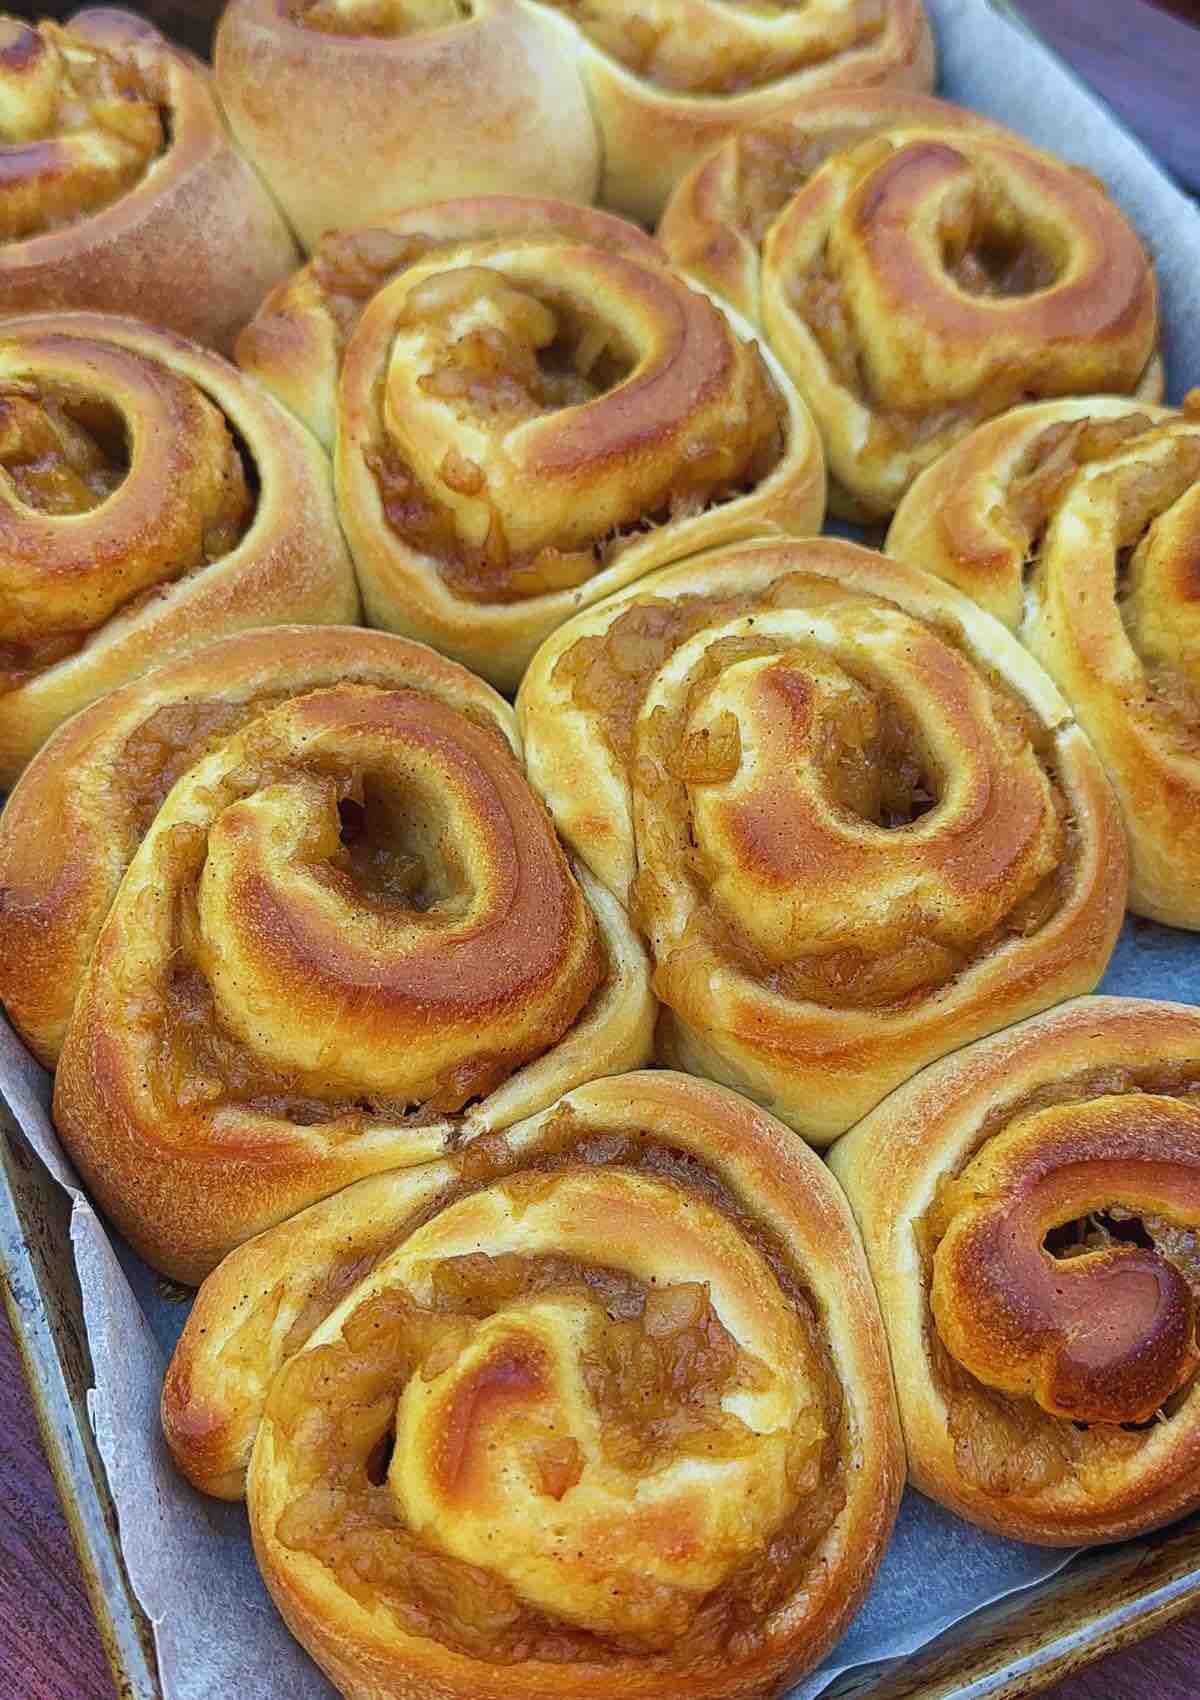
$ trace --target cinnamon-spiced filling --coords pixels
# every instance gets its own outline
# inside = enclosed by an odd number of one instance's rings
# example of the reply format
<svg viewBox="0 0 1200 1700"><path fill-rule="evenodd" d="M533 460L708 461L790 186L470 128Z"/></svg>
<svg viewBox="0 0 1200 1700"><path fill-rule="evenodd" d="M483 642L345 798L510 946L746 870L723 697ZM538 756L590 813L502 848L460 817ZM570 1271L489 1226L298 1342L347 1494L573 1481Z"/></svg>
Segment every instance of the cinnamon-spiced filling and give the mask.
<svg viewBox="0 0 1200 1700"><path fill-rule="evenodd" d="M695 12L677 2L645 7L632 0L550 0L599 48L641 78L670 93L730 97L846 54L867 50L880 41L887 24L886 0L846 0L822 33L805 20L803 0L765 0L747 7L749 28L737 17L739 3L712 8L697 25ZM342 36L396 38L457 23L472 15L468 0L289 0L289 17L307 29ZM764 18L782 24L794 13L798 21L790 37L781 29L767 34L754 26Z"/></svg>
<svg viewBox="0 0 1200 1700"><path fill-rule="evenodd" d="M130 440L125 418L106 398L77 387L34 380L6 379L0 386L0 492L6 492L10 505L53 518L74 518L99 508L121 489L130 471ZM192 557L174 560L172 580L219 560L235 548L252 524L257 501L257 472L250 451L225 420L222 469ZM49 630L35 638L6 638L0 616L0 696L81 650L92 627ZM116 612L128 616L159 593L156 585L130 596ZM141 540L131 528L130 549L140 548ZM80 535L80 550L86 550L86 536Z"/></svg>
<svg viewBox="0 0 1200 1700"><path fill-rule="evenodd" d="M826 33L818 33L803 16L807 8L793 0L769 0L746 7L750 27L742 26L737 5L714 7L698 24L695 12L682 5L661 4L640 8L634 0L552 0L603 51L646 81L670 93L706 96L734 96L848 53L864 51L879 41L887 25L886 0L845 0L836 17L829 18ZM753 26L764 17L779 26L768 36ZM786 24L791 14L797 21L789 40Z"/></svg>
<svg viewBox="0 0 1200 1700"><path fill-rule="evenodd" d="M409 547L433 558L446 582L458 595L481 602L508 603L581 585L618 558L628 543L660 526L686 520L755 488L775 467L783 452L784 404L758 357L746 414L718 440L690 443L675 465L664 468L661 498L649 512L629 512L621 524L570 548L546 544L532 553L511 548L502 510L489 500L487 467L451 448L438 469L445 488L483 504L490 514L483 542L473 545L462 536L454 508L421 480L383 426L368 458L388 525ZM444 345L434 367L419 380L422 392L493 428L512 428L567 408L582 406L618 387L635 370L636 358L615 329L595 320L562 292L511 285L487 268L471 267L432 276L414 291L401 323L427 323L476 299L493 302L499 322L483 322Z"/></svg>
<svg viewBox="0 0 1200 1700"><path fill-rule="evenodd" d="M432 1270L432 1300L421 1305L403 1288L384 1291L353 1311L337 1343L299 1352L275 1378L266 1415L289 1438L296 1492L277 1520L274 1536L288 1548L314 1556L352 1597L385 1607L403 1629L491 1663L601 1661L622 1655L683 1661L735 1652L742 1658L765 1640L770 1612L799 1587L844 1501L847 1444L840 1389L816 1306L783 1246L741 1207L724 1182L698 1160L645 1136L596 1129L581 1135L566 1111L542 1150L529 1160L492 1135L463 1151L461 1177L429 1210L433 1217L459 1198L521 1170L522 1198L532 1179L603 1164L667 1179L719 1208L763 1257L800 1319L817 1399L790 1451L793 1509L762 1548L705 1597L679 1596L643 1636L602 1636L530 1606L498 1575L435 1550L407 1525L385 1478L397 1398L411 1376L435 1377L454 1362L478 1322L536 1295L566 1296L586 1306L593 1320L581 1372L600 1423L603 1451L617 1469L647 1475L680 1456L736 1457L752 1437L722 1399L759 1381L764 1369L725 1330L702 1283L652 1287L624 1272L563 1257L472 1254L445 1259ZM530 1434L530 1465L549 1515L580 1478L584 1460L571 1435ZM328 1287L292 1331L296 1347L365 1269L334 1270Z"/></svg>
<svg viewBox="0 0 1200 1700"><path fill-rule="evenodd" d="M1139 436L1153 440L1154 424L1145 414L1135 412L1113 419L1086 418L1050 426L1032 441L1008 488L1004 504L1021 532L1028 581L1037 581L1046 531L1057 506L1078 470L1113 457L1117 504L1116 541L1116 599L1126 637L1141 663L1145 694L1138 706L1177 750L1189 756L1200 755L1200 667L1182 643L1173 655L1149 651L1143 636L1136 586L1144 553L1152 545L1154 525L1200 484L1200 435L1180 435L1172 439L1169 456L1148 452L1144 464L1134 465Z"/></svg>
<svg viewBox="0 0 1200 1700"><path fill-rule="evenodd" d="M746 975L785 997L832 1007L881 1008L933 994L1011 938L1032 936L1059 911L1073 882L1078 848L1071 808L1057 771L1051 738L1022 701L963 647L950 627L938 634L988 678L991 710L1012 749L1032 748L1049 782L1058 857L1052 873L1017 888L1001 921L962 948L897 923L890 947L861 950L849 936L843 948L823 947L781 963L768 961L753 946L731 914L712 900L707 860L692 828L688 786L726 781L736 773L741 756L736 721L696 748L685 731L696 695L731 665L795 647L782 637L739 635L714 640L675 710L660 709L636 731L646 689L674 651L696 633L759 608L813 608L845 601L850 594L834 584L793 573L746 597L689 597L632 604L600 635L578 639L557 661L555 679L569 683L575 704L590 716L624 767L638 766L639 782L674 819L674 841L691 847L684 864L696 898L689 930L678 951L681 965L695 958L697 975L706 976L711 955L732 962ZM885 829L901 831L936 807L944 781L930 766L902 705L873 680L863 679L826 727L819 760L828 796L850 813ZM634 903L653 898L654 870L648 868L635 884ZM883 599L853 595L865 605L889 606Z"/></svg>
<svg viewBox="0 0 1200 1700"><path fill-rule="evenodd" d="M930 1313L926 1313L925 1338L932 1377L946 1404L958 1471L989 1495L1033 1494L1069 1479L1103 1488L1106 1470L1133 1462L1158 1424L1170 1422L1195 1389L1192 1379L1169 1398L1150 1421L1078 1423L1044 1410L1032 1397L1013 1396L983 1384L949 1353ZM952 1218L954 1182L988 1140L1013 1121L1039 1109L1118 1094L1154 1094L1200 1103L1200 1074L1193 1065L1170 1068L1111 1067L1044 1084L988 1116L954 1174L942 1178L935 1201L915 1226L928 1292L935 1255ZM1183 1226L1151 1213L1136 1213L1114 1202L1101 1211L1059 1225L1045 1237L1045 1254L1063 1261L1120 1244L1151 1248L1176 1267L1200 1302L1200 1224Z"/></svg>
<svg viewBox="0 0 1200 1700"><path fill-rule="evenodd" d="M16 18L0 17L0 234L0 241L13 241L54 231L102 210L132 189L170 145L170 123L164 79L128 54L103 49L50 22L34 26Z"/></svg>
<svg viewBox="0 0 1200 1700"><path fill-rule="evenodd" d="M288 14L295 23L319 33L350 37L398 38L459 23L473 14L468 0L289 0Z"/></svg>
<svg viewBox="0 0 1200 1700"><path fill-rule="evenodd" d="M511 1055L493 1049L449 1070L420 1104L367 1093L352 1098L333 1088L325 1096L285 1068L271 1066L223 1023L208 976L197 902L206 856L204 829L182 824L170 829L170 878L176 892L175 943L165 980L147 987L137 1010L153 1040L153 1091L167 1104L202 1113L226 1106L301 1126L340 1122L347 1136L369 1132L373 1122L415 1127L459 1113L503 1083L516 1068L551 1049L607 990L611 969L601 939L595 938L595 968L564 998L540 1035L536 1052ZM341 844L324 866L328 879L347 885L354 900L369 908L403 909L432 927L455 916L468 891L467 877L435 821L425 818L421 799L383 786L367 770L334 772L325 778L340 821ZM172 772L186 770L217 737L217 727L248 719L274 700L263 698L255 705L175 705L159 714L130 741L139 768L132 794L144 816ZM254 772L227 783L228 801L270 785L315 778L315 766L298 773L283 762L265 762Z"/></svg>

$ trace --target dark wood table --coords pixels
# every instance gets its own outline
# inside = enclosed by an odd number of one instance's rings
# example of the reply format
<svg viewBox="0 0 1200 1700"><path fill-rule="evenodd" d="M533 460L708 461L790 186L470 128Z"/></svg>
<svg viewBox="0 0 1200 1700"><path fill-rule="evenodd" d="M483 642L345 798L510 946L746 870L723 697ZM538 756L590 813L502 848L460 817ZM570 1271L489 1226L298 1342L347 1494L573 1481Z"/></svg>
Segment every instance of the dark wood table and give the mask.
<svg viewBox="0 0 1200 1700"><path fill-rule="evenodd" d="M7 1323L0 1314L0 1695L15 1700L116 1700L116 1693L88 1608L74 1554L37 1435L34 1418ZM1185 19L1200 21L1200 0L1171 0L1159 9L1142 0L1022 0L1025 10L1060 51L1100 88L1120 115L1190 184L1200 191L1200 30L1192 31ZM1199 1614L1134 1649L1104 1660L1054 1690L1048 1700L1196 1700L1200 1692L1200 1618ZM199 45L213 8L203 0L154 0L144 8L175 28L189 22ZM17 6L18 12L60 9Z"/></svg>

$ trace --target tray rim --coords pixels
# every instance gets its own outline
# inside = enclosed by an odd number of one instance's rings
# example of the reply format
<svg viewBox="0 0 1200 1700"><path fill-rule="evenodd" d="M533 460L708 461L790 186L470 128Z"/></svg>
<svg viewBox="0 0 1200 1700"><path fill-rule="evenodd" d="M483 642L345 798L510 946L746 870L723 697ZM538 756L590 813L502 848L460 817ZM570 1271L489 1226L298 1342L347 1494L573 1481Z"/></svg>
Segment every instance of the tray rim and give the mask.
<svg viewBox="0 0 1200 1700"><path fill-rule="evenodd" d="M163 1700L151 1625L133 1588L122 1555L115 1511L89 1417L86 1389L92 1371L69 1227L72 1206L69 1196L28 1145L0 1086L0 1289L60 1504L81 1566L85 1589L120 1700ZM974 1613L914 1652L884 1667L852 1671L835 1680L820 1700L1023 1700L1109 1653L1130 1648L1200 1605L1200 1517L1199 1513L1159 1534L1078 1555L1057 1575ZM1013 0L984 0L1023 31L1102 107L1109 121L1166 177L1171 175L1103 98L1042 36ZM1052 1614L1057 1621L1031 1631L1008 1633L1009 1621ZM1116 1593L1114 1604L1091 1608L1086 1596L1093 1587ZM73 1382L67 1360L70 1350L77 1354L81 1382ZM49 1261L49 1246L68 1255Z"/></svg>

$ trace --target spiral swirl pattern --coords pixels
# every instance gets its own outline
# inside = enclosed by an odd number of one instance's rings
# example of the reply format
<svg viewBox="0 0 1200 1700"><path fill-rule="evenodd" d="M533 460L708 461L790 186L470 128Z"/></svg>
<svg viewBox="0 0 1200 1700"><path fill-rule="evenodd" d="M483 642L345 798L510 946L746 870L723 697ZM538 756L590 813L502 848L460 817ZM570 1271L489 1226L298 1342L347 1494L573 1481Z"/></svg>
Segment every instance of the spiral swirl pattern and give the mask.
<svg viewBox="0 0 1200 1700"><path fill-rule="evenodd" d="M923 475L898 511L888 537L887 549L956 584L1005 622L1049 671L1075 709L1104 762L1122 803L1131 852L1131 908L1170 925L1200 929L1200 587L1196 551L1200 528L1200 391L1179 412L1135 407L1122 398L1100 397L1019 408L980 429Z"/></svg>
<svg viewBox="0 0 1200 1700"><path fill-rule="evenodd" d="M394 214L365 229L331 231L316 244L310 262L274 289L237 339L237 363L268 386L333 451L336 436L338 379L346 344L370 299L412 265L474 243L520 237L576 243L661 263L663 250L637 226L595 209L553 199L499 195L451 200Z"/></svg>
<svg viewBox="0 0 1200 1700"><path fill-rule="evenodd" d="M738 131L700 160L677 184L664 210L657 233L673 264L727 301L754 323L762 320L763 245L773 225L829 158L882 132L920 128L946 132L970 130L1005 134L974 111L908 89L887 87L828 90L793 101L769 117Z"/></svg>
<svg viewBox="0 0 1200 1700"><path fill-rule="evenodd" d="M296 0L231 0L215 44L218 86L240 142L259 165L309 248L328 229L373 222L411 200L503 190L600 202L645 223L658 217L676 181L708 151L748 124L811 90L883 85L929 90L934 80L934 44L921 0L814 0L768 8L706 0L462 0ZM297 108L311 114L307 130L294 123Z"/></svg>
<svg viewBox="0 0 1200 1700"><path fill-rule="evenodd" d="M337 526L327 465L305 433L216 357L134 321L72 313L0 321L0 784L10 780L56 725L96 696L158 659L227 630L280 617L352 619L358 607L351 567Z"/></svg>
<svg viewBox="0 0 1200 1700"><path fill-rule="evenodd" d="M566 838L631 908L650 944L664 1016L659 1037L667 1057L748 1091L812 1140L828 1142L922 1064L995 1027L1096 983L1120 923L1126 881L1118 813L1093 752L1048 680L996 624L922 574L846 543L744 545L669 571L563 628L535 657L518 702L532 772Z"/></svg>
<svg viewBox="0 0 1200 1700"><path fill-rule="evenodd" d="M263 295L294 264L295 248L284 222L251 168L233 149L201 64L171 46L144 18L106 7L80 11L65 25L0 15L0 312L39 311L68 307L130 312L223 349Z"/></svg>
<svg viewBox="0 0 1200 1700"><path fill-rule="evenodd" d="M55 1122L95 1194L148 1261L184 1279L199 1277L230 1245L360 1174L424 1159L447 1143L528 1114L572 1081L644 1058L652 1015L644 963L615 903L578 884L509 744L503 712L477 693L471 717L454 700L453 669L403 643L397 656L366 652L378 679L309 689L279 668L271 697L237 704L228 731L164 761L182 772L147 825L101 927L67 1032L56 1079ZM144 717L134 736L143 746L155 729Z"/></svg>
<svg viewBox="0 0 1200 1700"><path fill-rule="evenodd" d="M414 263L368 303L346 348L340 383L336 475L339 502L371 621L432 643L503 687L514 687L537 643L567 616L660 565L714 543L768 531L805 533L820 522L824 476L812 423L780 371L710 300L638 254L528 236L461 247Z"/></svg>
<svg viewBox="0 0 1200 1700"><path fill-rule="evenodd" d="M141 178L167 145L160 110L164 94L153 76L69 30L46 21L38 26L0 15L0 240L28 237L70 223L109 204Z"/></svg>
<svg viewBox="0 0 1200 1700"><path fill-rule="evenodd" d="M1097 181L996 128L964 122L945 127L934 117L848 139L801 186L761 236L760 324L819 422L830 469L832 507L846 519L877 519L889 515L916 475L979 423L1022 401L1101 391L1159 397L1162 381L1155 279L1139 238Z"/></svg>
<svg viewBox="0 0 1200 1700"><path fill-rule="evenodd" d="M569 1666L572 1693L674 1694L682 1674L701 1696L766 1695L820 1656L865 1592L891 1523L900 1484L890 1385L875 1305L846 1209L818 1164L775 1123L723 1089L667 1074L631 1075L577 1089L551 1111L431 1167L364 1181L234 1254L205 1284L166 1378L163 1422L177 1461L198 1487L236 1497L246 1477L256 1553L290 1626L347 1695L418 1685L453 1695L551 1694Z"/></svg>
<svg viewBox="0 0 1200 1700"><path fill-rule="evenodd" d="M1084 998L966 1049L894 1094L836 1146L831 1160L863 1227L892 1345L913 1477L919 1487L963 1515L1005 1535L1057 1545L1116 1540L1156 1526L1196 1506L1200 1427L1197 1386L1200 1196L1200 1021L1194 1008L1133 1000Z"/></svg>

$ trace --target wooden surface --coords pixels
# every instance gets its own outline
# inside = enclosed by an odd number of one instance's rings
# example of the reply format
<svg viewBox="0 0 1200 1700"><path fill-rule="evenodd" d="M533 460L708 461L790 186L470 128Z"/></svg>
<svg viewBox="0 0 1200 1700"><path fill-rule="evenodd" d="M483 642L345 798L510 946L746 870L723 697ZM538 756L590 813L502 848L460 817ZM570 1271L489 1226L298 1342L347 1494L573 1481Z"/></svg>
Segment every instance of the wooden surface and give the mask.
<svg viewBox="0 0 1200 1700"><path fill-rule="evenodd" d="M115 1700L115 1692L85 1600L77 1565L38 1440L35 1422L7 1324L0 1314L0 1695L15 1700ZM1183 19L1200 19L1200 0L1166 0L1157 8L1142 0L1021 0L1029 17L1103 92L1128 123L1187 180L1200 189L1200 36ZM1200 1614L1136 1649L1098 1663L1053 1691L1052 1700L1196 1700L1200 1692ZM205 0L162 0L145 8L176 29L185 21L199 46L215 8ZM16 11L74 9L17 6Z"/></svg>

